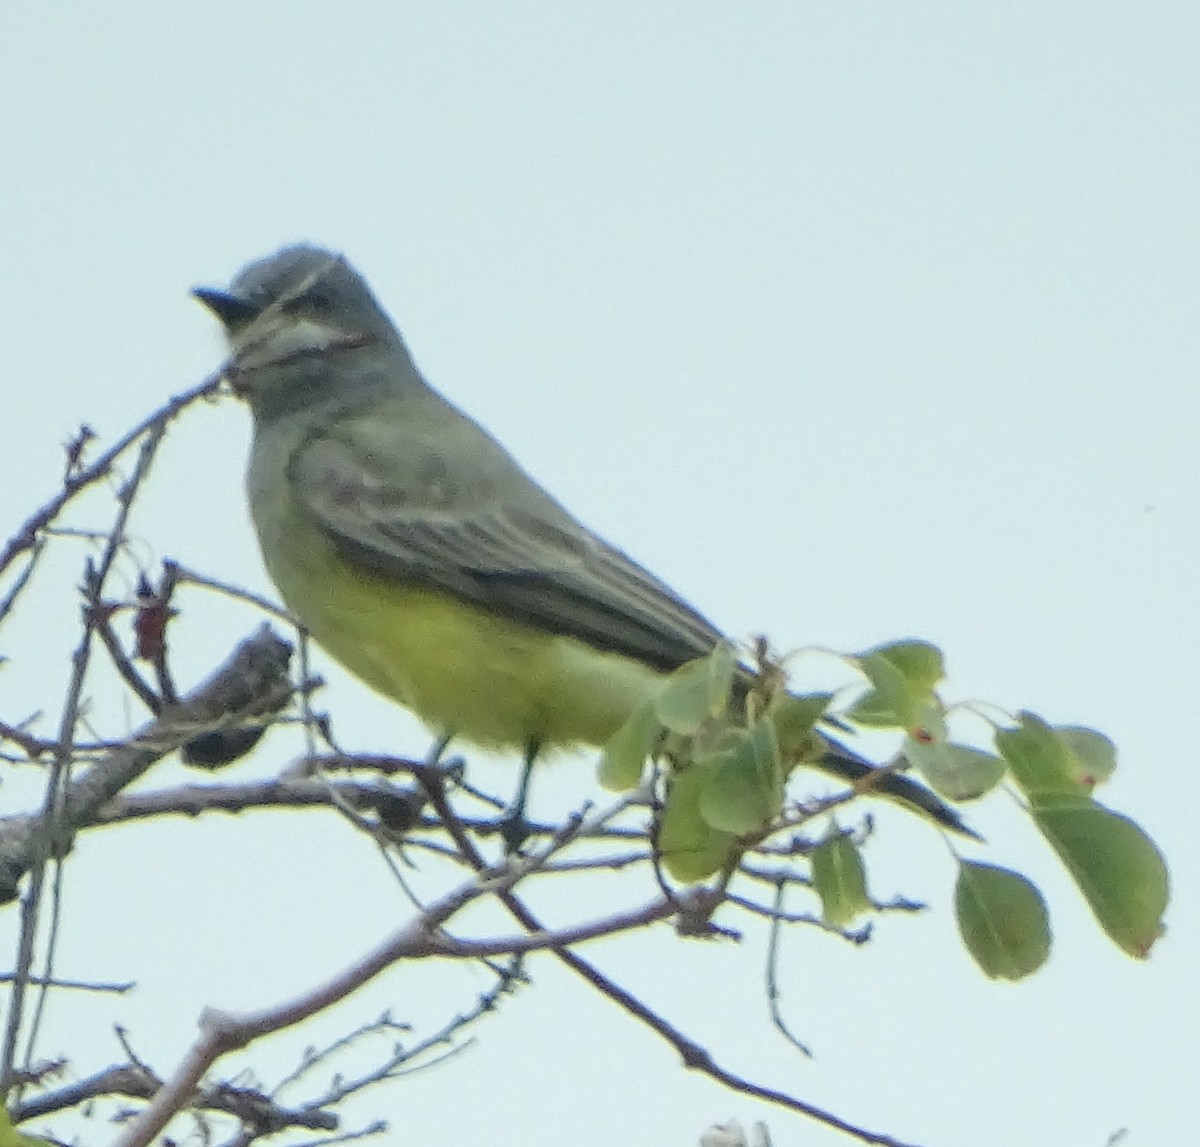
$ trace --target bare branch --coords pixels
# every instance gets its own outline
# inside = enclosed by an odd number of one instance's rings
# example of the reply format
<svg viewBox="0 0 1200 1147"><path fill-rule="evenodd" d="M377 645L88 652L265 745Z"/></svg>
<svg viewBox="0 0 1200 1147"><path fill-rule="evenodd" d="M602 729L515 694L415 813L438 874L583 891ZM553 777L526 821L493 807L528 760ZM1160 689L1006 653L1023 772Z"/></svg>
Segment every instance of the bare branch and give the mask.
<svg viewBox="0 0 1200 1147"><path fill-rule="evenodd" d="M236 813L255 808L336 808L339 802L356 810L375 812L388 827L400 831L420 824L419 811L425 800L423 792L370 782L338 781L284 777L266 780L223 785L192 784L147 793L121 794L106 802L87 824L101 826L165 815L197 816L210 811ZM431 819L424 827L438 827Z"/></svg>
<svg viewBox="0 0 1200 1147"><path fill-rule="evenodd" d="M462 909L479 898L507 888L520 879L536 861L523 861L497 873L488 871L445 896L359 961L302 995L275 1007L237 1016L208 1009L200 1017L200 1034L172 1079L158 1090L147 1108L119 1139L117 1147L146 1147L178 1111L188 1104L205 1073L224 1054L243 1047L257 1039L291 1026L338 1002L398 961L436 954L431 945L439 928Z"/></svg>
<svg viewBox="0 0 1200 1147"><path fill-rule="evenodd" d="M720 1066L708 1051L574 952L566 948L552 948L552 952L560 961L627 1013L648 1027L679 1054L685 1066L708 1076L731 1090L770 1102L801 1114L877 1147L918 1147L845 1121L831 1112L784 1092L759 1085ZM427 786L430 799L465 857L480 871L486 871L486 864L467 834L455 826L453 813L446 800L440 776L436 770L427 770L419 777ZM532 933L543 933L544 929L532 912L510 891L498 892L498 898L525 929Z"/></svg>
<svg viewBox="0 0 1200 1147"><path fill-rule="evenodd" d="M497 982L488 992L482 993L471 1011L453 1017L442 1029L406 1047L399 1047L391 1057L366 1074L349 1080L339 1077L329 1089L312 1102L322 1107L331 1106L380 1082L443 1062L449 1055L458 1054L469 1044L451 1042L466 1028L495 1011L501 999L515 991L517 986L525 982L520 974L521 960L515 959L495 971ZM275 1094L329 1056L336 1048L332 1046L321 1053L316 1053L295 1073L275 1089ZM446 1044L449 1050L434 1060L422 1059L429 1051ZM397 1026L385 1017L379 1024L386 1022L393 1028Z"/></svg>
<svg viewBox="0 0 1200 1147"><path fill-rule="evenodd" d="M67 979L57 977L49 980L36 976L28 976L27 982L36 986L45 986L54 988L117 994L125 994L137 987L134 981L113 982L99 981L86 981ZM0 973L0 983L11 983L17 976L13 973Z"/></svg>
<svg viewBox="0 0 1200 1147"><path fill-rule="evenodd" d="M190 585L212 591L252 606L257 610L299 629L299 623L293 615L270 599L250 592L236 585L198 573L175 562L163 562L174 573L175 585Z"/></svg>
<svg viewBox="0 0 1200 1147"><path fill-rule="evenodd" d="M219 392L222 376L214 373L196 386L174 397L123 436L89 466L71 470L64 479L62 489L26 519L0 553L0 575L18 555L34 547L41 533L80 492L108 475L117 459L142 436L165 425L196 400L215 396Z"/></svg>
<svg viewBox="0 0 1200 1147"><path fill-rule="evenodd" d="M93 823L106 803L160 760L200 733L242 724L251 718L266 722L287 703L292 693L287 671L292 647L266 626L239 646L224 666L176 707L141 728L126 743L101 756L79 779L69 782L62 799L63 834L55 844L60 852L70 848L70 835L81 826ZM27 816L0 820L0 904L16 898L20 878L29 870L35 858L35 834L40 818Z"/></svg>
<svg viewBox="0 0 1200 1147"><path fill-rule="evenodd" d="M15 972L0 1054L0 1081L11 1080L16 1063L17 1043L24 1017L25 990L32 967L47 869L64 851L62 840L70 825L64 815L64 801L74 760L74 739L83 708L83 690L92 651L96 619L102 615L102 600L106 579L124 542L127 521L138 492L153 463L168 422L160 418L144 436L133 472L117 493L118 510L97 564L87 563L84 576L85 618L83 633L71 659L72 668L59 721L59 734L47 782L42 808L25 837L29 886L21 908ZM52 980L61 904L61 871L56 865L52 887L52 910L44 957L43 980ZM27 1058L31 1058L46 998L46 989L42 987L27 1029Z"/></svg>
<svg viewBox="0 0 1200 1147"><path fill-rule="evenodd" d="M292 1127L316 1130L335 1130L339 1123L337 1116L328 1109L329 1104L305 1105L293 1108L283 1106L257 1090L222 1083L213 1086L200 1088L192 1099L192 1106L198 1110L229 1115L254 1129L257 1135L273 1134ZM86 1078L16 1105L11 1113L14 1122L20 1122L76 1107L89 1101L112 1096L121 1096L145 1101L151 1099L162 1086L161 1080L141 1062L113 1066Z"/></svg>

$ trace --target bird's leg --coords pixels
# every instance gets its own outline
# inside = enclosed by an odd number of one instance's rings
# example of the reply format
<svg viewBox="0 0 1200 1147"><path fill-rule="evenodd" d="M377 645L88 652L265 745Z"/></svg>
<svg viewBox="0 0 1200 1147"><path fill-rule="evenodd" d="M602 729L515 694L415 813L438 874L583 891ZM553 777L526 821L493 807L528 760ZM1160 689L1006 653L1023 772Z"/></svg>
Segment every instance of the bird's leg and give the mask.
<svg viewBox="0 0 1200 1147"><path fill-rule="evenodd" d="M461 782L465 773L466 763L461 755L446 756L446 750L456 734L452 729L439 736L430 749L425 762L428 767L438 769L447 783L456 784Z"/></svg>
<svg viewBox="0 0 1200 1147"><path fill-rule="evenodd" d="M530 827L525 814L531 776L535 760L541 746L537 739L531 739L526 746L525 756L518 786L514 799L502 818L500 829L507 854L516 854L530 834Z"/></svg>

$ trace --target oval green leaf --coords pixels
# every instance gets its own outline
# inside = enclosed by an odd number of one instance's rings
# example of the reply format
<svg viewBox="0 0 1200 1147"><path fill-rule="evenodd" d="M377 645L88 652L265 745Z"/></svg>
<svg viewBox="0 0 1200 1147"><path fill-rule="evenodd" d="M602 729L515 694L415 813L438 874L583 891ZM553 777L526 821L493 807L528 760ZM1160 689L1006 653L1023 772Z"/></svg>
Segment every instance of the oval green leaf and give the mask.
<svg viewBox="0 0 1200 1147"><path fill-rule="evenodd" d="M767 708L765 716L775 727L776 738L783 758L791 760L808 756L812 751L812 736L815 725L825 713L834 695L830 693L798 694L780 693Z"/></svg>
<svg viewBox="0 0 1200 1147"><path fill-rule="evenodd" d="M780 812L784 794L783 774L774 724L763 719L747 730L739 730L737 744L704 761L705 779L700 792L699 813L711 827L727 833L741 835L764 828Z"/></svg>
<svg viewBox="0 0 1200 1147"><path fill-rule="evenodd" d="M658 835L658 847L663 864L672 877L682 883L696 883L721 870L737 849L736 835L713 828L702 815L700 809L700 794L706 780L706 768L695 765L673 774L668 789Z"/></svg>
<svg viewBox="0 0 1200 1147"><path fill-rule="evenodd" d="M1033 804L1030 811L1040 830L1063 861L1105 933L1127 954L1143 959L1164 930L1163 918L1169 898L1169 874L1161 853L1149 836L1131 819L1113 811L1088 798L1050 798Z"/></svg>
<svg viewBox="0 0 1200 1147"><path fill-rule="evenodd" d="M642 704L636 709L605 745L598 767L598 780L606 790L620 792L634 788L641 781L646 761L653 751L661 731L653 701Z"/></svg>
<svg viewBox="0 0 1200 1147"><path fill-rule="evenodd" d="M672 732L685 735L694 733L709 719L723 714L728 707L736 664L730 644L722 641L708 656L688 663L672 673L655 700L655 708L659 722Z"/></svg>
<svg viewBox="0 0 1200 1147"><path fill-rule="evenodd" d="M937 793L948 800L960 802L977 799L994 789L1007 772L1006 762L993 754L968 746L938 741L931 742L909 736L905 741L902 753Z"/></svg>
<svg viewBox="0 0 1200 1147"><path fill-rule="evenodd" d="M1090 728L1077 726L1057 726L1056 731L1067 747L1074 761L1074 772L1078 780L1090 790L1110 779L1116 768L1116 746L1110 739L1098 731Z"/></svg>
<svg viewBox="0 0 1200 1147"><path fill-rule="evenodd" d="M981 970L990 978L1014 981L1029 975L1044 964L1049 954L1051 939L1047 909L1039 890L1025 877L1011 870L964 860L960 866L955 896L958 927L965 946Z"/></svg>
<svg viewBox="0 0 1200 1147"><path fill-rule="evenodd" d="M825 921L832 926L841 928L850 924L855 918L872 909L873 905L868 894L865 867L860 851L848 833L834 827L830 834L816 847L811 858L813 886L822 903L822 914Z"/></svg>
<svg viewBox="0 0 1200 1147"><path fill-rule="evenodd" d="M1035 802L1050 796L1088 796L1092 786L1083 779L1077 760L1065 738L1035 714L1023 711L1018 715L1019 727L996 732L995 740L997 749L1008 763L1013 777L1021 789Z"/></svg>
<svg viewBox="0 0 1200 1147"><path fill-rule="evenodd" d="M894 727L909 728L913 721L920 692L914 689L901 671L886 658L871 656L859 659L859 666L874 686L854 703L847 714L849 720L871 727Z"/></svg>
<svg viewBox="0 0 1200 1147"><path fill-rule="evenodd" d="M885 643L857 656L859 661L876 665L881 661L886 661L897 669L916 693L929 693L945 676L944 658L939 648L930 643L914 639ZM864 667L864 671L874 680L871 670Z"/></svg>

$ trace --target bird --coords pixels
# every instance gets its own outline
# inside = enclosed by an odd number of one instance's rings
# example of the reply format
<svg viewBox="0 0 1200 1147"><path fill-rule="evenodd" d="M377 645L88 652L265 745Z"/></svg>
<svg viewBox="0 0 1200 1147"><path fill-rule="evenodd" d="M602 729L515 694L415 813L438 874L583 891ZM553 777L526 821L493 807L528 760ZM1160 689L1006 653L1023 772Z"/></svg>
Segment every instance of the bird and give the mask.
<svg viewBox="0 0 1200 1147"><path fill-rule="evenodd" d="M521 803L530 770L538 756L567 747L601 747L681 667L711 653L726 638L717 627L656 576L583 524L537 482L490 433L431 386L418 370L403 337L362 276L338 252L298 243L249 264L223 289L199 286L192 293L222 323L230 354L223 371L232 390L248 404L254 424L246 474L249 508L267 573L304 628L335 660L378 692L408 708L440 736L524 755ZM953 830L970 833L954 809L913 778L877 767L831 736L812 765L851 783L867 780L871 793L899 801Z"/></svg>

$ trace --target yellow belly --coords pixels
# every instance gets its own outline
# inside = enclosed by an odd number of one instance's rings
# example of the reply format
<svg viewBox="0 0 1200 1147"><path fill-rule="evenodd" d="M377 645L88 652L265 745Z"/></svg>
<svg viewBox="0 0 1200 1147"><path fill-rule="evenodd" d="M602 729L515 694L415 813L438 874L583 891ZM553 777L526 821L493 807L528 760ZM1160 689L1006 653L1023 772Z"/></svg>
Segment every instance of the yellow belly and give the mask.
<svg viewBox="0 0 1200 1147"><path fill-rule="evenodd" d="M576 639L553 636L434 591L400 585L346 563L318 532L293 520L285 542L260 535L267 569L287 604L326 651L373 688L407 706L432 728L489 747L525 747L533 740L544 746L602 745L641 701L661 687L662 675L639 662L598 651Z"/></svg>

